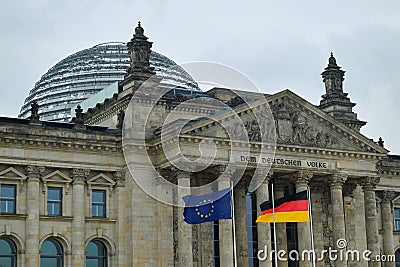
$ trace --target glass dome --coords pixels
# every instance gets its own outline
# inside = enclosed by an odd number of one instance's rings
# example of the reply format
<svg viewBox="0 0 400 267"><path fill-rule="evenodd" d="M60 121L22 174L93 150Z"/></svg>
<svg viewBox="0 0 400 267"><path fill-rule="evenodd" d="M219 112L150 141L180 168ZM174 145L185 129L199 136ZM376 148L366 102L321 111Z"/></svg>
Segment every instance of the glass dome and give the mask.
<svg viewBox="0 0 400 267"><path fill-rule="evenodd" d="M24 102L19 115L20 118L26 118L30 116L30 106L33 101L37 101L40 107L39 112L41 120L66 122L71 120L71 108L115 82L122 80L130 64L130 60L127 47L125 43L108 43L100 44L73 54L60 61L48 70L35 85ZM197 84L187 72L173 61L166 57L156 52L152 51L150 55L150 65L155 68L156 73L163 78L160 85L165 88L173 88L178 87L182 89L201 92Z"/></svg>

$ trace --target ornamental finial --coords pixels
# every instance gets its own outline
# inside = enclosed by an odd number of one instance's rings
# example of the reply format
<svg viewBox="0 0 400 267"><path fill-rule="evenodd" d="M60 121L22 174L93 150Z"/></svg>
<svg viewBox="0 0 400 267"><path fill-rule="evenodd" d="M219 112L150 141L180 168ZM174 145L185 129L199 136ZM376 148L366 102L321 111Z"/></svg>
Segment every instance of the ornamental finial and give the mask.
<svg viewBox="0 0 400 267"><path fill-rule="evenodd" d="M144 33L144 29L142 28L141 23L142 22L138 21L138 24L136 28L135 29L135 35L143 35Z"/></svg>

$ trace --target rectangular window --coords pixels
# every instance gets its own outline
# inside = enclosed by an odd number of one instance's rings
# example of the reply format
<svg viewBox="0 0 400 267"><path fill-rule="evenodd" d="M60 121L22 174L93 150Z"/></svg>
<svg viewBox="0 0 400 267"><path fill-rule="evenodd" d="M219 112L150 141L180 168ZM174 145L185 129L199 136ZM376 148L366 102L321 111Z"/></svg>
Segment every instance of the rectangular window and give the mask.
<svg viewBox="0 0 400 267"><path fill-rule="evenodd" d="M0 210L2 214L15 214L16 212L16 185L10 185L2 184L0 190Z"/></svg>
<svg viewBox="0 0 400 267"><path fill-rule="evenodd" d="M62 214L62 188L58 187L48 187L47 194L47 209L48 215L55 216L61 216Z"/></svg>
<svg viewBox="0 0 400 267"><path fill-rule="evenodd" d="M104 190L92 190L92 216L95 217L106 217L106 191Z"/></svg>
<svg viewBox="0 0 400 267"><path fill-rule="evenodd" d="M400 231L400 208L394 208L394 230L396 231Z"/></svg>

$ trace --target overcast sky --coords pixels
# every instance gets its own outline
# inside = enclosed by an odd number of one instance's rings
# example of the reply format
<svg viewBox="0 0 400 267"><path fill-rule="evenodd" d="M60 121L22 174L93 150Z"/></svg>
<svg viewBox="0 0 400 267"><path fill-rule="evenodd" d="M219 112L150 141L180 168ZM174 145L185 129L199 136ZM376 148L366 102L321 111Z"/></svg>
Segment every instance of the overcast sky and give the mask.
<svg viewBox="0 0 400 267"><path fill-rule="evenodd" d="M79 1L29 0L10 1L4 0L0 2L0 88L2 95L0 102L0 116L17 116L20 108L29 91L45 72L58 61L75 52L108 41L129 41L137 22L141 20L147 36L154 42L153 49L180 63L196 61L211 61L226 64L239 70L252 79L263 92L272 93L288 88L317 106L324 89L320 74L326 65L329 54L333 51L339 64L346 71L345 90L357 105L355 109L360 119L368 122L361 132L376 141L382 135L386 146L393 153L400 154L400 144L398 140L400 109L400 74L400 0L375 1L365 0L346 0L324 1L318 0L288 1L235 1L231 0L173 1L163 0L153 1L83 0Z"/></svg>

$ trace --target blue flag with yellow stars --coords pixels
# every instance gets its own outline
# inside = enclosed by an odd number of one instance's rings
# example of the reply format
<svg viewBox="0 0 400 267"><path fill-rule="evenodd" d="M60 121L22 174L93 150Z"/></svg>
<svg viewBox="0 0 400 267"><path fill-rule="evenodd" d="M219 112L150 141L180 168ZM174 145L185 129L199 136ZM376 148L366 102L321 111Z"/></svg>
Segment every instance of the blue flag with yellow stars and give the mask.
<svg viewBox="0 0 400 267"><path fill-rule="evenodd" d="M231 193L232 193L230 188L223 190L199 196L187 195L182 198L185 203L184 211L183 215L184 217L184 221L189 224L196 224L218 220L223 219L232 219L232 208L231 204L232 198Z"/></svg>

